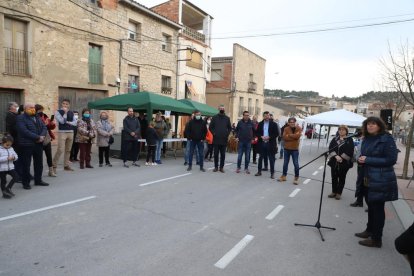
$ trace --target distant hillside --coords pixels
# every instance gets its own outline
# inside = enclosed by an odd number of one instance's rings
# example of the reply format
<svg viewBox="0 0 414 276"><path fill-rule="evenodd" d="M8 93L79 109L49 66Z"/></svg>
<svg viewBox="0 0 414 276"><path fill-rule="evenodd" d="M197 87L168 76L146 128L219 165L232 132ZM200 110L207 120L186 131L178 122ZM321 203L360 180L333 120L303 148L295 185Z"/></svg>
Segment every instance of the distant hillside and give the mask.
<svg viewBox="0 0 414 276"><path fill-rule="evenodd" d="M275 97L279 97L284 98L288 96L294 96L305 99L306 98L307 99L319 97L319 93L318 92L310 91L293 91L295 90L290 91L286 91L278 89L274 90L266 89L265 88L264 93L265 98L266 96L271 97L271 96Z"/></svg>
<svg viewBox="0 0 414 276"><path fill-rule="evenodd" d="M356 97L346 97L348 96L340 97L336 97L333 95L332 99L349 102L353 103L364 102L387 102L392 101L395 96L395 92L369 91L360 96ZM272 90L268 89L264 89L264 95L270 97L278 97L285 98L291 96L293 96L304 99L313 99L319 97L319 93L314 91L287 91L279 89Z"/></svg>

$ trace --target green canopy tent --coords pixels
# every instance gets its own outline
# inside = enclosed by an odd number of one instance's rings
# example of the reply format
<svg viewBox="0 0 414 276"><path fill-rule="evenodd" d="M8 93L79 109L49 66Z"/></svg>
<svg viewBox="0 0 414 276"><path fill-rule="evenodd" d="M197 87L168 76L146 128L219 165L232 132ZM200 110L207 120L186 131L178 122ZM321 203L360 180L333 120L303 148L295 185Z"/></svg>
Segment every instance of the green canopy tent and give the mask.
<svg viewBox="0 0 414 276"><path fill-rule="evenodd" d="M179 101L189 106L194 110L199 110L203 116L212 116L217 114L218 112L218 110L206 104L195 101L194 101L187 99L180 99Z"/></svg>
<svg viewBox="0 0 414 276"><path fill-rule="evenodd" d="M123 94L98 100L93 102L88 102L88 107L92 109L106 110L110 110L127 111L127 108L131 107L137 112L146 112L150 117L154 112L163 111L171 111L172 114L191 114L193 111L195 109L181 102L169 97L160 95L152 92L143 91L143 92Z"/></svg>

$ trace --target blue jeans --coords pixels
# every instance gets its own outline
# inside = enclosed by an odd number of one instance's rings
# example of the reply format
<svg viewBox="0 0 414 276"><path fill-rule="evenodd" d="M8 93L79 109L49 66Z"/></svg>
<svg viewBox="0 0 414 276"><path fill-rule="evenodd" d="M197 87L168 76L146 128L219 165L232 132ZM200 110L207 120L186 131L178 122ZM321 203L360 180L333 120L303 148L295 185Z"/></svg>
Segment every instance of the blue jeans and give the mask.
<svg viewBox="0 0 414 276"><path fill-rule="evenodd" d="M203 167L203 163L204 159L203 158L204 146L204 142L198 141L189 141L190 145L189 162L189 167L192 167L192 163L194 152L197 148L196 157L197 155L196 161L198 158L198 162L201 170Z"/></svg>
<svg viewBox="0 0 414 276"><path fill-rule="evenodd" d="M190 149L191 145L190 141L187 141L186 144L185 152L184 155L185 163L189 164ZM199 163L199 158L198 149L196 146L195 148L196 162Z"/></svg>
<svg viewBox="0 0 414 276"><path fill-rule="evenodd" d="M284 158L283 171L283 175L285 176L287 175L288 167L290 160L290 156L292 156L292 158L294 166L295 173L295 177L298 177L299 175L299 160L298 162L299 156L299 151L297 150L292 150L284 149Z"/></svg>
<svg viewBox="0 0 414 276"><path fill-rule="evenodd" d="M245 161L244 165L245 170L247 170L249 165L251 148L251 141L245 142L243 142L239 141L238 146L238 151L237 168L240 169L241 167L241 163L243 155L243 152L245 155Z"/></svg>
<svg viewBox="0 0 414 276"><path fill-rule="evenodd" d="M161 140L157 140L156 145L156 154L155 159L156 161L160 161L161 159L161 150L163 146L163 139L159 139Z"/></svg>

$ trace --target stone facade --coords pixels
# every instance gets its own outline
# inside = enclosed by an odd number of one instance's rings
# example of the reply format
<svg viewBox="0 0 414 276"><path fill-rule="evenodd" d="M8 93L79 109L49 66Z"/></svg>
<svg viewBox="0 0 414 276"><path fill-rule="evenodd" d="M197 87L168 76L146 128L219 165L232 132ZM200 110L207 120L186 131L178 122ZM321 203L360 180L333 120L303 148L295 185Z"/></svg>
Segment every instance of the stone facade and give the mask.
<svg viewBox="0 0 414 276"><path fill-rule="evenodd" d="M233 57L212 58L212 80L207 86L207 104L214 106L222 103L226 107L227 113L230 117L232 122L236 122L242 118L242 111L249 111L251 115L257 115L260 119L263 111L264 90L265 70L266 60L238 44L233 44ZM218 80L216 74L221 75Z"/></svg>
<svg viewBox="0 0 414 276"><path fill-rule="evenodd" d="M205 94L206 88L206 83L210 81L210 62L212 50L210 46L211 28L212 17L188 1L184 0L171 0L151 8L154 11L184 26L179 35L178 44L177 85L178 99L189 98L199 102L206 103L206 98ZM193 55L201 56L201 58L197 59L197 63L200 62L200 67L194 66L189 66L189 63L196 60L191 60ZM191 56L188 56L187 49L192 49L193 53Z"/></svg>
<svg viewBox="0 0 414 276"><path fill-rule="evenodd" d="M169 34L175 42L180 26L172 21L157 15L152 11L138 4L132 4L128 1L116 0L100 0L95 3L85 0L62 1L58 0L32 0L27 2L17 1L3 1L4 8L0 8L0 65L3 75L0 79L0 97L8 93L14 94L20 103L34 102L44 104L46 113L51 114L58 108L60 98L76 93L76 109L81 109L81 105L87 106L88 101L128 92L128 66L136 66L139 73L139 89L161 94L161 75L171 77L172 92L169 96L176 98L176 67L177 53L175 44L171 43L171 52L162 51L163 34ZM10 58L3 49L6 47L5 18L24 23L26 29L24 51L27 55L28 72L24 74L10 74L10 66L6 64ZM101 80L91 81L90 73L91 69L90 56L91 47L100 48L101 63L97 68ZM128 40L128 29L130 20L140 24L140 40ZM119 121L111 111L111 117L115 122ZM2 102L2 107L7 104Z"/></svg>

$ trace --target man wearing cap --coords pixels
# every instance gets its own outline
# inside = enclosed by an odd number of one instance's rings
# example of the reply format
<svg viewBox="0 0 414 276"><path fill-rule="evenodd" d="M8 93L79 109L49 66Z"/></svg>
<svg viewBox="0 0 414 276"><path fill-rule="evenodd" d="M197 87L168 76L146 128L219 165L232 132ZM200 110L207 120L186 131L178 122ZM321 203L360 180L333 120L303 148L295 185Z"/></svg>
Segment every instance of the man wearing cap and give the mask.
<svg viewBox="0 0 414 276"><path fill-rule="evenodd" d="M225 115L225 109L223 105L219 105L219 113L214 116L213 117L210 124L209 129L213 135L214 160L214 168L213 172L217 172L220 168L220 172L224 173L224 167L226 147L228 141L228 137L232 129L229 117ZM218 159L219 153L220 151L220 165Z"/></svg>

